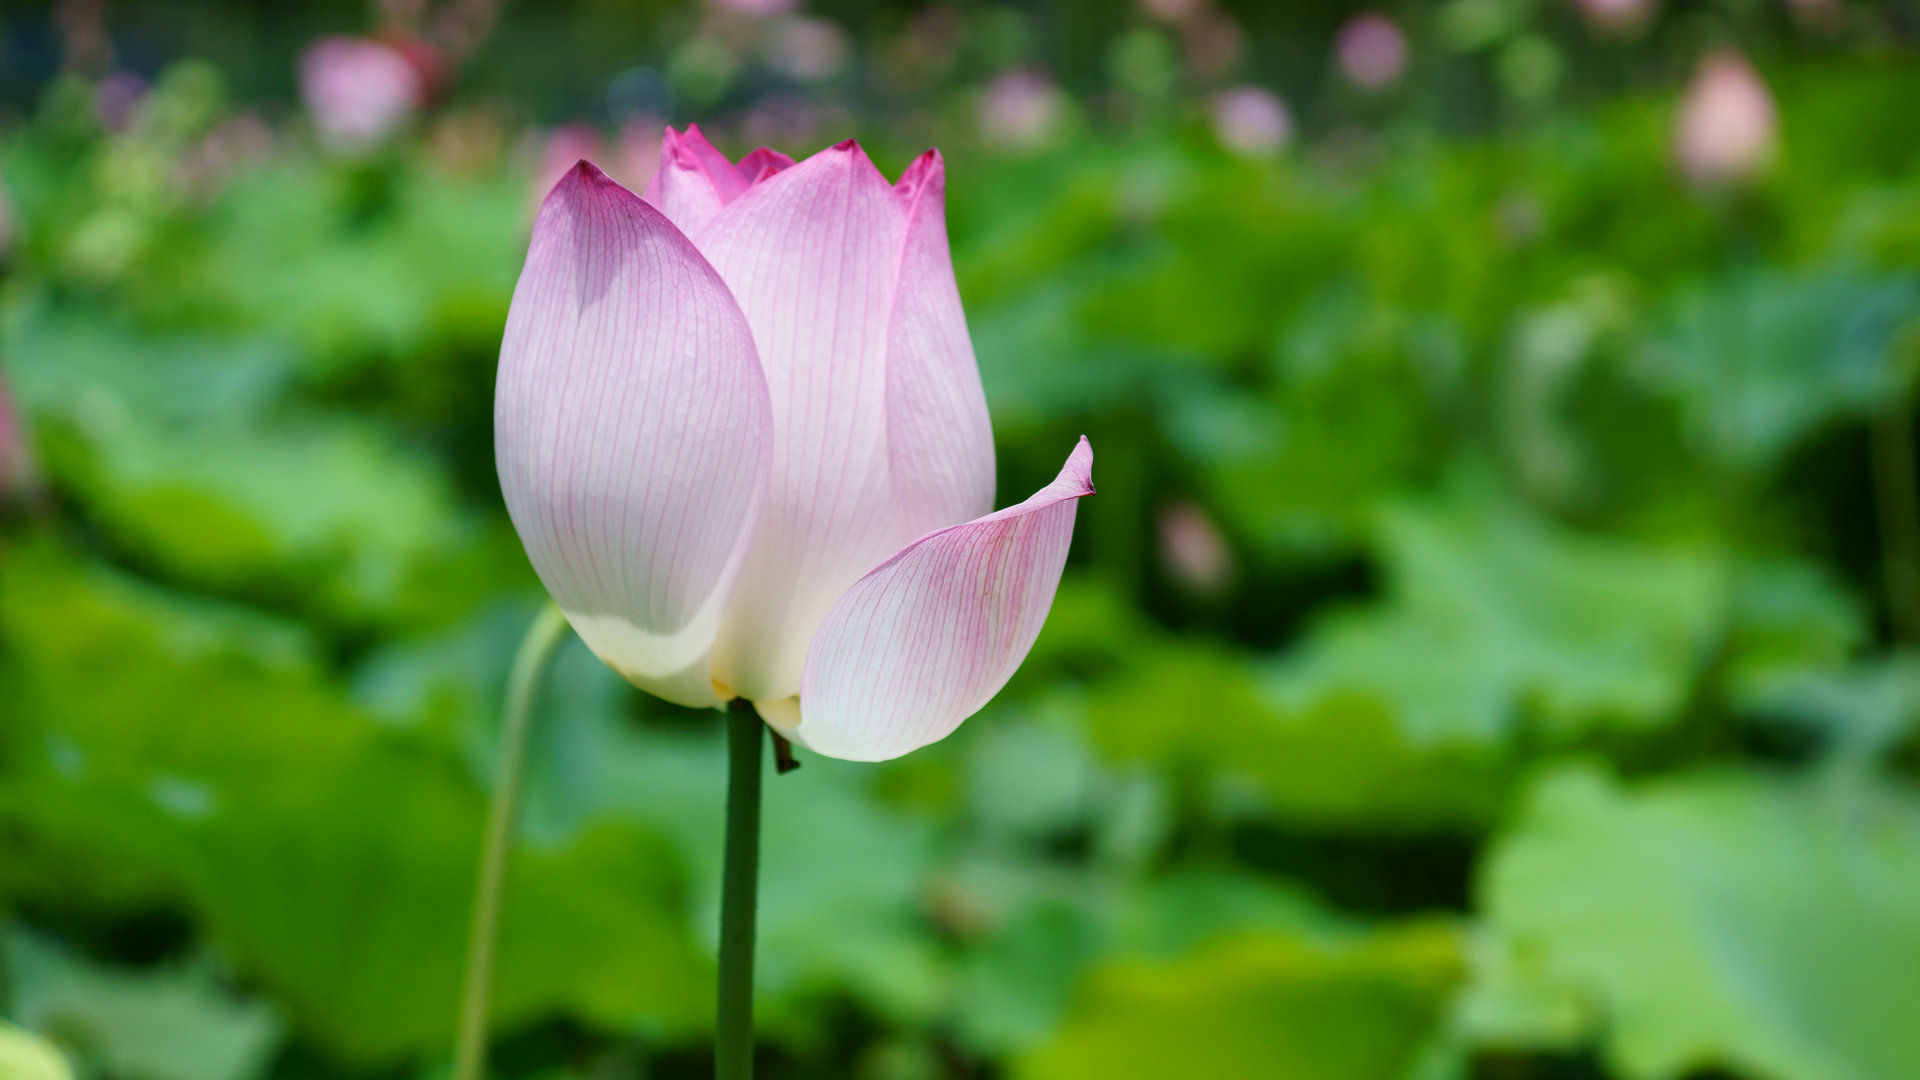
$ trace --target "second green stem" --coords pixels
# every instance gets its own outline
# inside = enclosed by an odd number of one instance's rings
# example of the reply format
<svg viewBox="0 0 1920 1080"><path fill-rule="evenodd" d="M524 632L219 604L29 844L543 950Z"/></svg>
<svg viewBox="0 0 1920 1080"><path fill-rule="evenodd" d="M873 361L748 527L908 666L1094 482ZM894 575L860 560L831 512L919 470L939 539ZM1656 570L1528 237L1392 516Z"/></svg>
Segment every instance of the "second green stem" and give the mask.
<svg viewBox="0 0 1920 1080"><path fill-rule="evenodd" d="M715 1080L751 1080L753 1073L753 979L763 764L764 724L749 702L736 699L728 711L728 782L720 939Z"/></svg>
<svg viewBox="0 0 1920 1080"><path fill-rule="evenodd" d="M454 1080L480 1080L484 1072L491 987L502 892L516 812L532 706L542 675L569 627L559 607L549 604L535 617L522 640L509 675L500 740L500 756L485 833L470 934L453 1072Z"/></svg>

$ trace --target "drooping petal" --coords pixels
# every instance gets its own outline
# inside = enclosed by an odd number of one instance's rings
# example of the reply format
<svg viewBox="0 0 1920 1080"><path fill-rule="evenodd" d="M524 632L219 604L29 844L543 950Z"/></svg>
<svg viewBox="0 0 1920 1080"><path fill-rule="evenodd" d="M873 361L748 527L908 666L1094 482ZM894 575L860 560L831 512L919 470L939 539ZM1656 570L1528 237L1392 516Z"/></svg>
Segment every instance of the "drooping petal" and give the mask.
<svg viewBox="0 0 1920 1080"><path fill-rule="evenodd" d="M897 196L855 143L839 144L755 185L727 207L698 242L736 297L753 333L773 403L775 443L765 512L714 651L715 677L745 698L769 700L798 693L806 651L814 630L840 593L914 534L904 532L892 492L888 459L887 374L888 323L906 218Z"/></svg>
<svg viewBox="0 0 1920 1080"><path fill-rule="evenodd" d="M789 156L779 151L763 146L748 153L736 166L737 171L747 182L748 186L762 181L794 165L794 160Z"/></svg>
<svg viewBox="0 0 1920 1080"><path fill-rule="evenodd" d="M704 137L696 125L689 124L684 134L668 127L663 135L659 166L645 189L644 199L664 214L689 238L698 238L724 206L746 190L751 180Z"/></svg>
<svg viewBox="0 0 1920 1080"><path fill-rule="evenodd" d="M666 217L584 161L562 179L542 207L507 320L496 387L494 451L509 514L544 585L589 647L632 682L668 700L695 706L716 704L707 656L758 519L770 464L773 424L770 401L746 320L716 272Z"/></svg>
<svg viewBox="0 0 1920 1080"><path fill-rule="evenodd" d="M889 329L887 383L892 479L905 533L914 536L988 513L993 503L995 475L993 438L986 402L953 271L944 215L945 165L937 150L928 150L907 171L895 189L908 217Z"/></svg>
<svg viewBox="0 0 1920 1080"><path fill-rule="evenodd" d="M1092 493L1090 445L1083 436L1054 482L1021 504L920 538L860 579L835 604L810 645L800 699L799 724L788 733L818 753L851 760L884 761L945 737L1000 690L1030 650L1051 606L1071 540L1077 499ZM791 711L777 705L762 714L790 719Z"/></svg>

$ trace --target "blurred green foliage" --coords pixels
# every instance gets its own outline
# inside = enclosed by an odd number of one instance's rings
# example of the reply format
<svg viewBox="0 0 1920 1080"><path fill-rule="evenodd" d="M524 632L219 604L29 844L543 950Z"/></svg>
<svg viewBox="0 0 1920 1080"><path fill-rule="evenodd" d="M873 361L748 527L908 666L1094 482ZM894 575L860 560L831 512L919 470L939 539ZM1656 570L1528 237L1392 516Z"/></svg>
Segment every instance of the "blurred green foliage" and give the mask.
<svg viewBox="0 0 1920 1080"><path fill-rule="evenodd" d="M936 136L947 148L955 258L998 436L1002 492L1031 491L1082 431L1101 454L1065 583L1035 653L1000 698L943 744L878 768L820 759L768 784L759 975L767 1076L832 1078L1280 1076L1311 1080L1526 1078L1893 1080L1920 1074L1920 762L1914 514L1912 373L1920 354L1920 69L1898 43L1769 64L1784 153L1743 188L1689 190L1670 161L1675 82L1546 104L1553 81L1585 70L1529 6L1458 0L1416 27L1421 48L1489 56L1516 118L1469 136L1442 135L1417 101L1328 101L1294 148L1245 156L1222 147L1157 30L1121 26L1110 59L1122 120L1077 97L1049 141L1014 148L978 134L960 103L900 123L849 119L892 170ZM457 99L373 154L328 157L297 118L268 125L204 61L167 66L123 125L100 120L97 82L64 73L0 133L13 232L0 291L0 375L27 422L39 478L0 521L0 1006L0 1077L61 1077L38 1031L92 1076L123 1080L432 1077L445 1068L505 667L539 590L502 511L491 465L492 366L541 177L518 120ZM539 705L526 817L511 869L496 996L495 1075L543 1080L704 1075L717 896L724 752L714 718L646 700L570 645ZM966 10L967 64L988 64L1015 15ZM735 78L680 50L681 90Z"/></svg>

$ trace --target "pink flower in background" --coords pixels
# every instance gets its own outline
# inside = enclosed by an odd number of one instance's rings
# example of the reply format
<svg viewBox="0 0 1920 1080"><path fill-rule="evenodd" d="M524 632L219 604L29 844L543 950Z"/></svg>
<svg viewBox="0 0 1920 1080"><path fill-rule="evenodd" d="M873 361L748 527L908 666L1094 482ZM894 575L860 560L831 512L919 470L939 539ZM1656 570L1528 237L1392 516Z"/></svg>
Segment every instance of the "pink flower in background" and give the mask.
<svg viewBox="0 0 1920 1080"><path fill-rule="evenodd" d="M300 61L301 94L322 142L333 149L351 153L374 148L408 120L422 103L425 89L417 70L400 51L373 40L336 37L324 39L309 48Z"/></svg>
<svg viewBox="0 0 1920 1080"><path fill-rule="evenodd" d="M1021 504L993 514L993 434L947 250L942 159L930 150L890 185L851 140L799 162L764 147L733 164L692 128L668 132L644 202L584 161L566 174L544 204L507 320L495 399L496 458L507 506L536 571L581 638L607 663L644 690L692 707L746 697L770 723L821 754L883 761L944 737L997 692L1028 652L1050 607L1071 539L1077 499L1091 493L1091 450L1083 438L1054 482Z"/></svg>
<svg viewBox="0 0 1920 1080"><path fill-rule="evenodd" d="M1677 162L1687 177L1697 184L1716 185L1749 179L1767 165L1777 148L1778 118L1773 98L1753 68L1739 52L1721 49L1704 57L1682 95L1676 123L1674 149Z"/></svg>
<svg viewBox="0 0 1920 1080"><path fill-rule="evenodd" d="M782 19L774 29L768 50L770 61L775 70L803 82L816 82L828 79L842 71L848 62L851 46L846 32L831 20L804 17Z"/></svg>
<svg viewBox="0 0 1920 1080"><path fill-rule="evenodd" d="M35 484L35 471L23 423L14 408L5 380L0 377L0 503L29 491Z"/></svg>
<svg viewBox="0 0 1920 1080"><path fill-rule="evenodd" d="M1015 150L1034 149L1048 144L1059 131L1064 115L1065 103L1061 91L1043 74L1028 70L1014 70L1003 73L990 82L982 93L979 106L979 126L982 137L991 143Z"/></svg>
<svg viewBox="0 0 1920 1080"><path fill-rule="evenodd" d="M1796 23L1805 28L1820 31L1832 30L1845 24L1846 11L1842 0L1788 0L1788 5Z"/></svg>
<svg viewBox="0 0 1920 1080"><path fill-rule="evenodd" d="M1647 26L1658 6L1658 0L1576 0L1580 13L1590 26L1605 33L1624 35L1636 33Z"/></svg>
<svg viewBox="0 0 1920 1080"><path fill-rule="evenodd" d="M1245 45L1245 34L1237 21L1228 14L1209 9L1202 12L1181 27L1181 40L1188 67L1194 74L1205 80L1217 79L1229 72L1242 55Z"/></svg>
<svg viewBox="0 0 1920 1080"><path fill-rule="evenodd" d="M535 174L531 202L537 208L553 189L580 160L602 158L603 142L599 131L588 125L570 124L555 128L546 134L539 144L539 158Z"/></svg>
<svg viewBox="0 0 1920 1080"><path fill-rule="evenodd" d="M622 126L614 143L613 151L615 168L612 174L619 182L631 189L642 189L649 185L658 168L660 157L661 141L657 134L663 125L655 118L628 121Z"/></svg>
<svg viewBox="0 0 1920 1080"><path fill-rule="evenodd" d="M111 75L102 80L94 90L93 104L96 118L105 130L116 133L125 129L132 121L136 110L148 92L147 82L136 74L122 72Z"/></svg>
<svg viewBox="0 0 1920 1080"><path fill-rule="evenodd" d="M1196 592L1208 593L1217 591L1229 581L1235 572L1235 561L1231 550L1212 519L1196 504L1183 500L1169 505L1162 510L1156 523L1162 561L1173 578Z"/></svg>
<svg viewBox="0 0 1920 1080"><path fill-rule="evenodd" d="M212 198L234 174L247 166L267 158L273 150L274 138L271 128L257 115L243 113L224 121L183 152L175 164L175 180L181 189L196 198L204 200Z"/></svg>
<svg viewBox="0 0 1920 1080"><path fill-rule="evenodd" d="M1216 95L1212 102L1213 132L1224 147L1243 156L1254 157L1268 155L1282 148L1291 138L1293 127L1290 115L1285 105L1277 96L1259 87L1241 86L1227 89Z"/></svg>
<svg viewBox="0 0 1920 1080"><path fill-rule="evenodd" d="M3 178L0 178L0 264L4 262L11 254L17 231L17 212Z"/></svg>
<svg viewBox="0 0 1920 1080"><path fill-rule="evenodd" d="M1154 19L1169 24L1177 25L1197 14L1207 5L1208 0L1139 0L1140 8Z"/></svg>
<svg viewBox="0 0 1920 1080"><path fill-rule="evenodd" d="M596 128L581 124L563 125L547 133L540 144L532 201L536 210L559 181L581 160L605 159L609 164L608 173L620 184L630 187L644 187L650 182L657 168L660 149L659 124L652 120L634 120L623 126L610 144Z"/></svg>
<svg viewBox="0 0 1920 1080"><path fill-rule="evenodd" d="M1368 12L1350 18L1339 30L1336 42L1336 53L1339 66L1348 79L1364 89L1375 90L1388 86L1400 77L1408 60L1408 46L1405 36L1393 20L1378 12Z"/></svg>
<svg viewBox="0 0 1920 1080"><path fill-rule="evenodd" d="M799 0L707 0L709 6L719 11L755 18L767 18L789 13L799 7Z"/></svg>

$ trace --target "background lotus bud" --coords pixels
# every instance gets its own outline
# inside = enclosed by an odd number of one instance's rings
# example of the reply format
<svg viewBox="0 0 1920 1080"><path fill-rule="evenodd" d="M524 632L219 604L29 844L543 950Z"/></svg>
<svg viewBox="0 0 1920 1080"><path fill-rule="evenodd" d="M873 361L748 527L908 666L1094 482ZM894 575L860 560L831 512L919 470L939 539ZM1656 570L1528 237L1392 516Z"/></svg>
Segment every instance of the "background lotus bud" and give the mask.
<svg viewBox="0 0 1920 1080"><path fill-rule="evenodd" d="M0 265L4 265L11 255L18 228L17 215L14 204L3 178L0 178Z"/></svg>
<svg viewBox="0 0 1920 1080"><path fill-rule="evenodd" d="M1233 554L1213 521L1200 507L1183 499L1165 507L1158 516L1157 531L1162 561L1173 578L1194 591L1203 593L1217 591L1230 580L1236 569Z"/></svg>
<svg viewBox="0 0 1920 1080"><path fill-rule="evenodd" d="M1336 56L1341 71L1351 82L1365 89L1376 90L1388 86L1401 76L1408 58L1408 46L1405 36L1393 20L1378 12L1368 12L1350 18L1339 30L1336 41Z"/></svg>
<svg viewBox="0 0 1920 1080"><path fill-rule="evenodd" d="M1846 5L1840 0L1788 0L1788 6L1797 25L1806 29L1823 32L1831 31L1845 25L1847 20Z"/></svg>
<svg viewBox="0 0 1920 1080"><path fill-rule="evenodd" d="M300 63L301 94L323 144L337 151L356 154L377 146L413 115L423 102L424 88L416 68L397 50L373 40L334 37L321 40L307 50Z"/></svg>
<svg viewBox="0 0 1920 1080"><path fill-rule="evenodd" d="M1170 24L1179 24L1196 15L1206 6L1208 0L1139 0L1139 6L1147 14L1157 20Z"/></svg>
<svg viewBox="0 0 1920 1080"><path fill-rule="evenodd" d="M846 67L852 49L847 34L838 24L826 19L806 17L792 17L781 20L774 30L768 51L771 64L776 71L803 82L819 82L833 77Z"/></svg>
<svg viewBox="0 0 1920 1080"><path fill-rule="evenodd" d="M117 133L127 128L148 91L146 80L135 74L122 72L108 76L94 89L93 104L96 118L105 130Z"/></svg>
<svg viewBox="0 0 1920 1080"><path fill-rule="evenodd" d="M1591 27L1603 33L1619 36L1631 36L1646 28L1658 7L1658 0L1577 0L1577 6L1582 16Z"/></svg>
<svg viewBox="0 0 1920 1080"><path fill-rule="evenodd" d="M615 169L613 174L623 185L635 190L644 189L651 181L659 166L660 140L657 134L661 127L659 120L650 118L645 120L632 120L621 127L613 148Z"/></svg>
<svg viewBox="0 0 1920 1080"><path fill-rule="evenodd" d="M1284 103L1275 95L1259 87L1241 86L1222 91L1212 101L1212 126L1216 137L1224 147L1242 156L1255 157L1270 154L1282 148L1290 140L1293 129L1292 119Z"/></svg>
<svg viewBox="0 0 1920 1080"><path fill-rule="evenodd" d="M36 483L36 473L22 420L15 408L4 379L0 377L0 503L28 492Z"/></svg>
<svg viewBox="0 0 1920 1080"><path fill-rule="evenodd" d="M709 6L719 11L751 18L768 18L788 13L799 7L799 0L707 0Z"/></svg>
<svg viewBox="0 0 1920 1080"><path fill-rule="evenodd" d="M583 124L559 126L538 139L538 157L530 201L536 210L554 188L580 161L597 159L602 156L603 143L599 130Z"/></svg>
<svg viewBox="0 0 1920 1080"><path fill-rule="evenodd" d="M1061 127L1065 105L1061 92L1043 73L1016 69L997 76L982 93L978 109L978 122L981 135L988 142L1013 150L1036 149L1051 142Z"/></svg>
<svg viewBox="0 0 1920 1080"><path fill-rule="evenodd" d="M1768 164L1776 150L1778 120L1773 98L1748 61L1734 50L1720 50L1704 57L1683 93L1676 122L1674 150L1679 167L1692 182L1704 185L1726 184L1751 178Z"/></svg>

